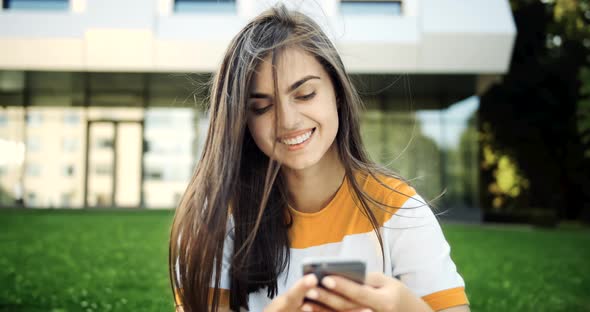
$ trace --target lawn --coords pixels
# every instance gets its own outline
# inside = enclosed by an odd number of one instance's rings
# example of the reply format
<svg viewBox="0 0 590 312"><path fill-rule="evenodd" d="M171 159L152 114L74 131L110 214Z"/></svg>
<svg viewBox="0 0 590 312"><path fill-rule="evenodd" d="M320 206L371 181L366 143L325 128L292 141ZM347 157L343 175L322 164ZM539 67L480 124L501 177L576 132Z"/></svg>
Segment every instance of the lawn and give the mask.
<svg viewBox="0 0 590 312"><path fill-rule="evenodd" d="M173 311L167 272L167 237L172 215L169 211L92 211L0 210L0 311ZM590 248L590 229L562 228L556 230L493 226L455 225L444 225L445 233L452 247L452 256L465 280L472 311L588 311L590 307Z"/></svg>

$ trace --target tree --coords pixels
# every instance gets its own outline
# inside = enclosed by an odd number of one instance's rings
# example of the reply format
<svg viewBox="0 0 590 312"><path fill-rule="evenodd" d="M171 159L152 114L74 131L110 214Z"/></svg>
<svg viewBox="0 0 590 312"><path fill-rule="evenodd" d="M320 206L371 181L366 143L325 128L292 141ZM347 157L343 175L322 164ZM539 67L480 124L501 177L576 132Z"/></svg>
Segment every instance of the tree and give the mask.
<svg viewBox="0 0 590 312"><path fill-rule="evenodd" d="M590 158L586 157L590 148L584 126L588 124L587 106L583 98L585 82L580 81L581 74L590 62L590 6L588 1L562 0L550 1L515 0L511 2L518 31L510 67L502 82L492 87L481 99L480 113L483 156L487 152L494 161L482 167L481 200L485 211L515 212L522 213L549 212L560 218L589 218L590 182L585 172L590 172ZM500 186L499 176L503 176L505 187L514 184L503 192ZM500 174L499 170L512 171L512 179ZM503 198L500 204L493 194L494 187Z"/></svg>

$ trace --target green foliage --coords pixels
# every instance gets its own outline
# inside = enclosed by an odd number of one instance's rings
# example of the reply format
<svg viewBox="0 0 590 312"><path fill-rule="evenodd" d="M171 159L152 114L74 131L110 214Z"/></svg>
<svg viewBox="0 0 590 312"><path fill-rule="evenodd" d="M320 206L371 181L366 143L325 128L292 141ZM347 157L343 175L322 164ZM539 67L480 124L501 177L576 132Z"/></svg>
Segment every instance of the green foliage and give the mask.
<svg viewBox="0 0 590 312"><path fill-rule="evenodd" d="M581 98L578 102L577 120L578 122L578 130L580 134L582 142L586 146L585 151L585 157L590 159L590 66L581 68L579 77L581 82L580 92Z"/></svg>
<svg viewBox="0 0 590 312"><path fill-rule="evenodd" d="M510 68L503 78L502 82L493 86L481 96L480 117L483 135L481 146L484 159L481 177L481 200L484 210L512 214L518 209L518 214L526 215L534 211L564 219L590 219L589 192L590 179L583 172L590 170L590 146L588 136L588 95L584 95L589 78L583 67L590 67L590 0L511 0L517 32Z"/></svg>
<svg viewBox="0 0 590 312"><path fill-rule="evenodd" d="M0 311L173 311L172 297L169 287L167 268L167 248L169 229L172 219L172 211L141 211L133 212L6 210L0 212L0 296ZM452 256L467 285L466 289L473 311L580 311L590 306L587 290L590 286L590 266L586 265L590 254L590 230L583 229L539 230L530 228L449 225L442 227L452 248Z"/></svg>
<svg viewBox="0 0 590 312"><path fill-rule="evenodd" d="M590 10L590 1L586 0L556 0L553 9L553 14L554 20L560 27L565 35L573 39L581 40L590 38L590 27L589 23L590 17L588 13Z"/></svg>
<svg viewBox="0 0 590 312"><path fill-rule="evenodd" d="M586 56L586 66L580 67L578 77L580 85L579 94L579 99L577 103L577 113L578 129L584 148L584 156L590 159L590 58L590 0L557 0L553 8L554 25L551 30L555 33L560 33L568 40L580 43L585 50Z"/></svg>
<svg viewBox="0 0 590 312"><path fill-rule="evenodd" d="M513 155L511 155L507 149L501 149L496 147L496 140L491 126L488 122L484 122L481 128L480 136L481 162L481 167L483 171L488 173L489 179L485 189L486 193L486 198L489 198L492 210L496 212L506 212L515 210L514 208L524 209L519 206L518 198L530 188L530 183L525 174L518 165Z"/></svg>
<svg viewBox="0 0 590 312"><path fill-rule="evenodd" d="M492 198L491 203L494 210L498 210L514 204L514 199L519 197L523 192L529 188L530 184L528 180L521 171L516 162L512 156L494 148L494 138L489 123L484 123L480 137L480 141L482 154L482 169L491 171L492 180L488 186L487 190Z"/></svg>

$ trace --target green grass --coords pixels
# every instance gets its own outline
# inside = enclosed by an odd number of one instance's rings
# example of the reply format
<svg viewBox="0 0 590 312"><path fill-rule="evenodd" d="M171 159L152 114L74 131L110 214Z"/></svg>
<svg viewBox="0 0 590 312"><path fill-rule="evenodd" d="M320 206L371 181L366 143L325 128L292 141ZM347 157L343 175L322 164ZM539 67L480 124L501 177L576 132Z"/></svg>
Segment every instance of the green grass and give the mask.
<svg viewBox="0 0 590 312"><path fill-rule="evenodd" d="M0 212L0 300L0 311L173 311L167 272L167 236L172 216L171 212L160 211L156 212L44 211Z"/></svg>
<svg viewBox="0 0 590 312"><path fill-rule="evenodd" d="M586 229L538 229L522 227L492 227L448 225L445 229L445 234L452 247L452 256L466 282L466 290L474 311L587 311L590 307L590 266L588 262L590 258L590 231Z"/></svg>
<svg viewBox="0 0 590 312"><path fill-rule="evenodd" d="M0 311L173 311L167 276L167 236L172 216L171 212L163 211L138 212L134 211L113 212L93 211L30 211L0 210ZM590 233L589 229L571 228L552 230L543 230L520 227L500 227L457 225L447 225L443 228L452 248L452 255L467 285L472 311L582 311L590 308L590 264Z"/></svg>

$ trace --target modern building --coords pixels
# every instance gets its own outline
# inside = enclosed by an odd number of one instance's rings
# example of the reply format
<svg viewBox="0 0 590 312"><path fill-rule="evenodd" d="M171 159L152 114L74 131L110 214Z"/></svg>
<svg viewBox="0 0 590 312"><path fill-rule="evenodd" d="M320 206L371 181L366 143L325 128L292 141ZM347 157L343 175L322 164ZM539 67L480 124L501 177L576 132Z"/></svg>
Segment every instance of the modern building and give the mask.
<svg viewBox="0 0 590 312"><path fill-rule="evenodd" d="M196 0L3 0L0 15L0 205L9 206L20 197L29 207L93 207L98 206L168 208L175 206L183 192L200 153L207 124L205 97L208 79L215 70L229 41L248 20L277 1L243 0L230 1ZM385 1L293 0L283 2L310 15L320 23L335 43L367 106L363 119L363 135L373 158L408 177L426 197L432 199L445 192L438 206L478 213L479 164L477 134L478 96L508 69L516 32L508 0L419 0Z"/></svg>

